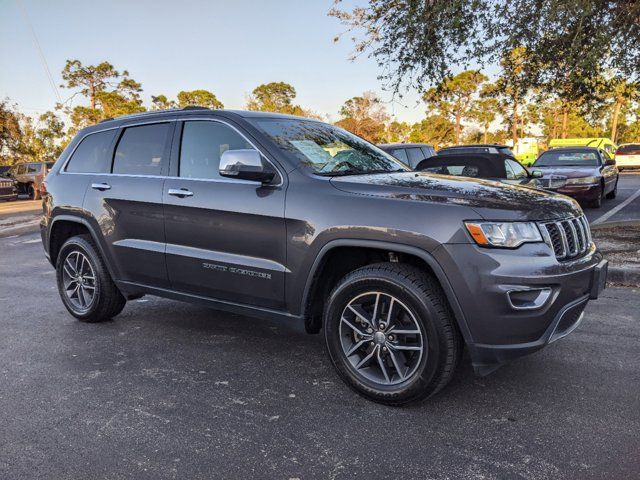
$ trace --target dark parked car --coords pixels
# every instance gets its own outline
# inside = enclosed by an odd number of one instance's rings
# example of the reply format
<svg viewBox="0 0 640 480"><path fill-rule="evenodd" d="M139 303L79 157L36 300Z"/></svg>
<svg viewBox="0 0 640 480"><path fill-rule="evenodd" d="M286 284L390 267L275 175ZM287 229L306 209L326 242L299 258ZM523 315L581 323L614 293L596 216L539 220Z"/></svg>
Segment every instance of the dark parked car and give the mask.
<svg viewBox="0 0 640 480"><path fill-rule="evenodd" d="M438 150L438 155L454 153L477 154L487 153L504 155L514 159L516 158L511 148L505 145L497 144L471 144L469 145L459 145L447 147Z"/></svg>
<svg viewBox="0 0 640 480"><path fill-rule="evenodd" d="M18 199L18 192L17 183L13 177L12 178L10 174L8 169L4 169L6 170L0 172L0 200L10 201Z"/></svg>
<svg viewBox="0 0 640 480"><path fill-rule="evenodd" d="M436 155L436 152L433 146L427 144L409 143L394 143L392 144L384 144L378 145L379 148L405 163L415 169L419 162L425 159Z"/></svg>
<svg viewBox="0 0 640 480"><path fill-rule="evenodd" d="M59 292L66 309L80 321L97 322L116 316L129 300L148 294L203 304L241 314L299 320L311 334L323 330L330 358L340 376L356 391L381 403L400 404L428 397L447 385L462 357L465 344L477 373L487 374L502 363L537 350L571 332L580 323L585 304L599 295L605 284L607 263L592 241L589 226L577 202L565 196L488 181L415 172L392 156L342 129L315 120L268 113L194 109L147 113L110 120L82 130L66 149L48 177L41 230L45 251L56 271Z"/></svg>
<svg viewBox="0 0 640 480"><path fill-rule="evenodd" d="M11 168L10 173L16 180L18 186L19 194L28 195L30 199L35 200L40 199L42 185L47 174L53 166L54 162L33 162L17 164Z"/></svg>
<svg viewBox="0 0 640 480"><path fill-rule="evenodd" d="M538 187L538 176L531 173L517 161L499 154L462 154L454 153L434 156L419 163L416 170L445 175L450 175L493 180L515 185L519 185L534 188Z"/></svg>
<svg viewBox="0 0 640 480"><path fill-rule="evenodd" d="M543 187L572 197L594 208L600 207L604 197L611 199L616 197L619 174L615 160L611 159L604 151L590 147L563 147L549 150L540 155L531 168L535 171L541 172L543 176Z"/></svg>

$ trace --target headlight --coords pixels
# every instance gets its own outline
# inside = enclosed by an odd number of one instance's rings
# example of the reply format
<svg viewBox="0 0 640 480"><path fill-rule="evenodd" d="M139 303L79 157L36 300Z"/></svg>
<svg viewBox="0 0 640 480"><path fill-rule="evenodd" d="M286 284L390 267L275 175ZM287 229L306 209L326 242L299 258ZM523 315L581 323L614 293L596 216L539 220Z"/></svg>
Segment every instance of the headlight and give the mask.
<svg viewBox="0 0 640 480"><path fill-rule="evenodd" d="M539 230L536 224L532 222L465 222L465 226L478 245L490 247L515 248L524 243L531 242L541 242L542 238Z"/></svg>
<svg viewBox="0 0 640 480"><path fill-rule="evenodd" d="M598 183L598 179L595 177L591 176L589 177L567 178L566 183L567 184L581 185L586 184L594 184Z"/></svg>

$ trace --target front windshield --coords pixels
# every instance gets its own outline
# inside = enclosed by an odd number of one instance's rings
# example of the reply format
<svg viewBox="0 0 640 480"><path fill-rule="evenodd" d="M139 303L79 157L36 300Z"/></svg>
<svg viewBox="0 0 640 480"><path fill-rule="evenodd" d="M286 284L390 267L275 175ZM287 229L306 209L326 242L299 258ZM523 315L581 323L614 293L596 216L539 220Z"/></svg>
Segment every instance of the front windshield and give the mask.
<svg viewBox="0 0 640 480"><path fill-rule="evenodd" d="M408 166L386 153L356 136L336 127L319 122L291 119L249 119L253 124L274 141L281 151L298 163L310 169L316 174L331 176L395 172L411 170Z"/></svg>
<svg viewBox="0 0 640 480"><path fill-rule="evenodd" d="M598 157L595 151L575 150L568 150L564 151L549 151L542 154L536 161L533 166L535 167L558 166L598 166L599 164Z"/></svg>

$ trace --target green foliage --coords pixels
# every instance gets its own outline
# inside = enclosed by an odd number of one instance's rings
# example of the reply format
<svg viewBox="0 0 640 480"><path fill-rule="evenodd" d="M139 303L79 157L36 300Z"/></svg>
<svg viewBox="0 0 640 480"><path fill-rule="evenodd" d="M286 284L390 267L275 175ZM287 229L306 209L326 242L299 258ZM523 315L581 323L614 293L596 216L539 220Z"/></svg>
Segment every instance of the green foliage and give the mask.
<svg viewBox="0 0 640 480"><path fill-rule="evenodd" d="M253 90L247 102L246 106L247 110L270 112L294 115L315 118L320 118L319 115L298 105L294 104L294 100L297 94L295 88L290 84L283 82L273 82L260 85Z"/></svg>
<svg viewBox="0 0 640 480"><path fill-rule="evenodd" d="M386 133L386 142L389 143L408 142L412 131L412 126L405 122L392 121L388 126Z"/></svg>
<svg viewBox="0 0 640 480"><path fill-rule="evenodd" d="M61 75L66 83L61 86L75 91L67 103L67 107L63 107L72 120L71 134L82 128L94 124L103 119L125 114L136 113L146 110L140 97L142 90L141 84L129 77L128 71L118 71L109 62L103 62L97 65L84 65L78 60L67 60ZM82 95L88 100L89 106L80 105L72 108L68 106L76 95Z"/></svg>
<svg viewBox="0 0 640 480"><path fill-rule="evenodd" d="M455 125L447 116L440 114L434 114L428 116L420 122L413 125L410 136L410 141L417 143L427 143L433 145L437 150L443 146L452 144L455 140Z"/></svg>
<svg viewBox="0 0 640 480"><path fill-rule="evenodd" d="M20 123L20 115L16 112L14 107L10 104L8 99L0 100L0 165L9 165L13 164L20 154L22 133L22 129Z"/></svg>
<svg viewBox="0 0 640 480"><path fill-rule="evenodd" d="M23 134L21 140L21 153L25 160L44 162L52 162L56 160L62 152L64 145L62 141L65 135L65 126L63 121L50 110L38 117L36 121L29 117L25 117L23 121Z"/></svg>
<svg viewBox="0 0 640 480"><path fill-rule="evenodd" d="M485 75L477 71L467 70L456 75L446 78L435 87L429 89L422 95L427 107L428 112L436 112L443 116L447 117L455 122L455 142L459 143L462 131L462 120L470 118L475 99L483 83L489 80Z"/></svg>
<svg viewBox="0 0 640 480"><path fill-rule="evenodd" d="M168 99L165 95L161 94L161 95L151 97L152 107L153 110L166 110L170 109L177 108L176 102Z"/></svg>
<svg viewBox="0 0 640 480"><path fill-rule="evenodd" d="M368 0L365 7L341 8L341 0L335 0L334 8L328 14L339 19L347 29L354 32L355 54L366 53L375 57L384 72L381 78L389 82L397 92L404 83L422 89L439 83L451 75L452 66L460 66L496 64L516 48L523 48L527 53L522 66L528 88L537 88L556 93L569 102L586 101L596 98L602 72L616 71L634 83L640 77L640 2L595 0L548 0L542 1L514 0Z"/></svg>
<svg viewBox="0 0 640 480"><path fill-rule="evenodd" d="M190 91L180 91L177 95L178 105L181 109L187 106L198 106L213 109L220 109L224 108L223 103L218 100L216 96L212 92L201 89ZM166 101L166 97L163 96Z"/></svg>
<svg viewBox="0 0 640 480"><path fill-rule="evenodd" d="M340 110L341 119L335 124L373 143L381 143L386 141L386 123L389 119L384 106L376 95L372 92L366 92L361 96L353 97L345 102Z"/></svg>

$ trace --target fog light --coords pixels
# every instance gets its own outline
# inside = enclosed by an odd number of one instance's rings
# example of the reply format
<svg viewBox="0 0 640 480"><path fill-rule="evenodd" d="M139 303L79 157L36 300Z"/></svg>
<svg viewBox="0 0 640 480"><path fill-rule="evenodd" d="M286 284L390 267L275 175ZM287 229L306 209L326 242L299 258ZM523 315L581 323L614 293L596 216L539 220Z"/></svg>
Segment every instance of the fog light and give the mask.
<svg viewBox="0 0 640 480"><path fill-rule="evenodd" d="M551 295L551 289L547 287L538 289L537 288L518 290L510 290L507 294L508 300L512 308L519 310L526 310L537 309L543 307Z"/></svg>

